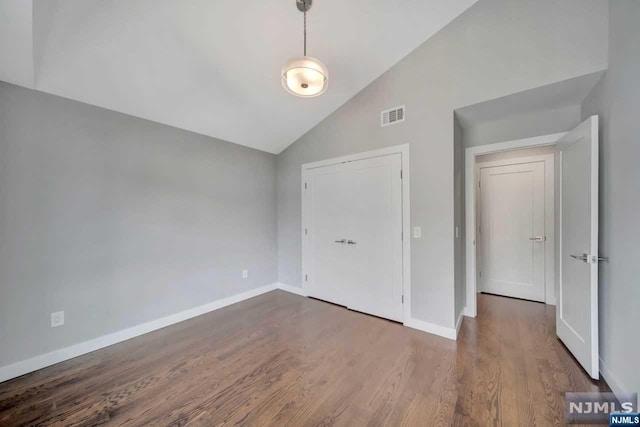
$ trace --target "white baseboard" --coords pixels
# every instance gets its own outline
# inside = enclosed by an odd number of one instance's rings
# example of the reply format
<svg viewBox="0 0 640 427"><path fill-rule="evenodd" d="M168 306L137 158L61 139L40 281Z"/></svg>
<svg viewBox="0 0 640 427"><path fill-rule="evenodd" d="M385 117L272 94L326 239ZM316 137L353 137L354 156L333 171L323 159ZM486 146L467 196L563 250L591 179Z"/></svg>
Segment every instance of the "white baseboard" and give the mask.
<svg viewBox="0 0 640 427"><path fill-rule="evenodd" d="M453 340L456 340L456 329L442 326L423 321L415 318L411 318L404 322L404 325L411 328L416 329L429 333Z"/></svg>
<svg viewBox="0 0 640 427"><path fill-rule="evenodd" d="M600 373L616 396L627 393L636 392L625 386L614 377L610 370L602 359L600 357L599 362Z"/></svg>
<svg viewBox="0 0 640 427"><path fill-rule="evenodd" d="M463 311L464 316L475 318L477 315L476 311L471 308L472 307L466 306L465 307Z"/></svg>
<svg viewBox="0 0 640 427"><path fill-rule="evenodd" d="M287 292L303 296L307 296L306 292L301 288L299 287L288 285L281 283L276 283L276 288Z"/></svg>
<svg viewBox="0 0 640 427"><path fill-rule="evenodd" d="M458 330L459 330L462 320L462 313L457 322L456 329L444 327L419 320L420 319L411 318L403 323L404 325L408 327L444 337L449 339L456 340ZM305 291L301 288L281 283L276 283L277 289L303 296L308 296Z"/></svg>
<svg viewBox="0 0 640 427"><path fill-rule="evenodd" d="M168 316L150 321L87 341L40 355L8 365L0 367L0 382L5 381L48 366L118 343L201 315L262 294L276 289L278 284L272 284L254 289L173 314Z"/></svg>

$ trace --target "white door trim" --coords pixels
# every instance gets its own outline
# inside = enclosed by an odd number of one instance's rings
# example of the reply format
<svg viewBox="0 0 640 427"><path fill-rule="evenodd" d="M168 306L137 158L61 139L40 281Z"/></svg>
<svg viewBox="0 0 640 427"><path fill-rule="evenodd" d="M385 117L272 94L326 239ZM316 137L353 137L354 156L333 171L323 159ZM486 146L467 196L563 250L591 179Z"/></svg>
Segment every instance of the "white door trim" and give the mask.
<svg viewBox="0 0 640 427"><path fill-rule="evenodd" d="M465 211L466 219L465 223L466 271L466 305L464 311L465 315L471 317L476 317L477 313L476 292L476 258L475 241L476 219L476 185L475 164L476 156L522 148L526 148L553 145L568 132L563 132L548 135L471 147L465 149Z"/></svg>
<svg viewBox="0 0 640 427"><path fill-rule="evenodd" d="M403 317L404 324L411 319L411 251L410 228L410 148L409 143L385 148L308 163L301 164L301 183L302 219L301 223L302 255L301 269L302 275L301 279L303 294L305 287L305 267L307 263L305 252L307 252L305 235L306 223L306 200L305 185L308 171L316 168L388 155L401 154L402 186L402 231L403 235L402 248L402 259Z"/></svg>
<svg viewBox="0 0 640 427"><path fill-rule="evenodd" d="M545 245L545 303L551 305L556 305L555 284L555 262L556 258L555 245L556 241L555 230L555 157L553 153L548 153L501 160L477 163L475 172L476 182L479 182L481 169L501 166L540 162L544 162L545 166L544 174L545 180ZM476 200L476 216L479 212L479 200ZM479 238L476 233L476 242Z"/></svg>

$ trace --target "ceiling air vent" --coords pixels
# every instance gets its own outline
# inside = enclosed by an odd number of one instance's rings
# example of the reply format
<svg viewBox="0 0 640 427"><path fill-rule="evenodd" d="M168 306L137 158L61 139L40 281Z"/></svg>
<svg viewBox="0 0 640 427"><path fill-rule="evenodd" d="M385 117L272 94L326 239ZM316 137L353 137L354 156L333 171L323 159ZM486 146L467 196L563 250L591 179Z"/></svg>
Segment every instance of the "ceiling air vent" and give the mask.
<svg viewBox="0 0 640 427"><path fill-rule="evenodd" d="M383 127L391 125L397 123L405 121L405 106L404 105L383 111L381 114L381 126Z"/></svg>

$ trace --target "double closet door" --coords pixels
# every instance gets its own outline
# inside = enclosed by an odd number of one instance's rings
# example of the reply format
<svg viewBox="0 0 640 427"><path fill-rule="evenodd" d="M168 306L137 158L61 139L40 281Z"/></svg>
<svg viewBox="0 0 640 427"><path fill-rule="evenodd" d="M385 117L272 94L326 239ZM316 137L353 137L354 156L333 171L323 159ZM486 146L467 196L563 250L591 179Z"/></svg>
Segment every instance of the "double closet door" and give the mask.
<svg viewBox="0 0 640 427"><path fill-rule="evenodd" d="M345 306L351 309L402 322L402 197L401 154L394 154L310 169L304 172L303 200L304 206L303 221L304 225L303 248L304 255L303 276L305 292L310 296Z"/></svg>

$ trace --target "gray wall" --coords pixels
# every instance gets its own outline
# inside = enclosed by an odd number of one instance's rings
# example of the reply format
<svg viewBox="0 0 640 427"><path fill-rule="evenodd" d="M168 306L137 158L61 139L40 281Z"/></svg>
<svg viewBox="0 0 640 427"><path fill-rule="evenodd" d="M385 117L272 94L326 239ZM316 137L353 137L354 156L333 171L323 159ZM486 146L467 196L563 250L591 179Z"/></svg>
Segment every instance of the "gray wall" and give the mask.
<svg viewBox="0 0 640 427"><path fill-rule="evenodd" d="M404 143L411 143L411 225L423 227L422 239L412 239L412 305L413 317L450 328L455 325L454 280L454 109L604 69L607 65L608 2L604 0L481 0L410 54L278 156L278 281L289 285L301 286L300 164L308 162ZM405 103L407 122L384 128L379 127L379 111Z"/></svg>
<svg viewBox="0 0 640 427"><path fill-rule="evenodd" d="M555 144L550 146L546 146L529 148L519 149L501 152L482 155L476 157L476 164L504 160L510 160L525 157L549 154L556 154ZM574 126L573 127L565 129L565 131L571 130Z"/></svg>
<svg viewBox="0 0 640 427"><path fill-rule="evenodd" d="M518 115L510 115L506 111L504 118L494 121L478 123L464 128L464 147L470 147L545 135L569 131L581 122L581 106L577 104Z"/></svg>
<svg viewBox="0 0 640 427"><path fill-rule="evenodd" d="M638 240L640 236L640 169L637 164L640 157L640 57L639 51L640 41L640 3L636 0L612 0L611 5L609 71L583 104L583 118L597 113L601 119L600 164L600 254L610 257L610 263L600 263L599 289L600 349L601 360L607 369L604 376L610 384L628 392L640 392L640 344L638 328L640 324L640 270L638 260L640 253Z"/></svg>
<svg viewBox="0 0 640 427"><path fill-rule="evenodd" d="M275 156L174 128L0 82L0 366L109 333L276 281L276 223ZM50 312L65 310L66 325L50 329ZM250 269L249 279L241 280L242 268Z"/></svg>

